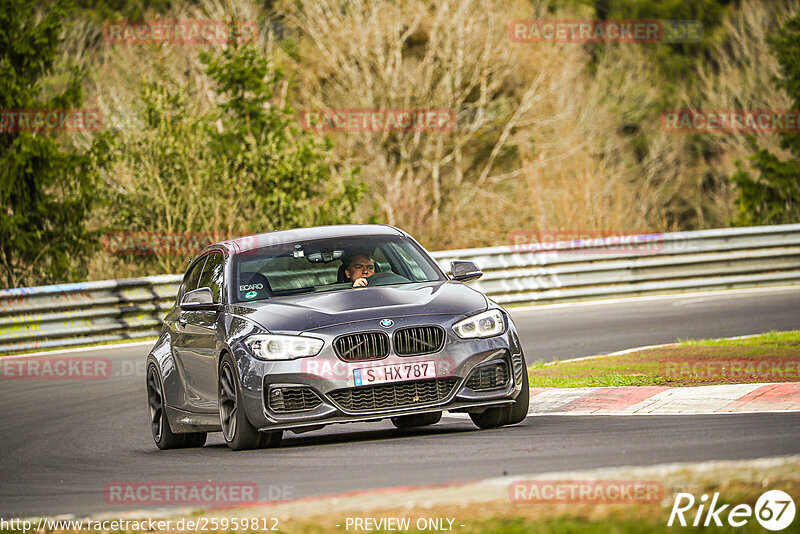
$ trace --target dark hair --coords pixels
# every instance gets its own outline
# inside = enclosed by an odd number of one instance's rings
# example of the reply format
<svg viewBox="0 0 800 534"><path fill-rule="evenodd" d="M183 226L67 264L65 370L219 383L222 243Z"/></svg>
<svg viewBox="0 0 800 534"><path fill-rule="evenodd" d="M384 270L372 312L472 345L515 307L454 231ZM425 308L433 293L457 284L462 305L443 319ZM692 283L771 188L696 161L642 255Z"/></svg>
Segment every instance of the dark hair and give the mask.
<svg viewBox="0 0 800 534"><path fill-rule="evenodd" d="M348 255L344 259L343 264L349 269L354 259L355 258L361 256L366 257L374 262L375 261L371 253L367 252L363 252L359 251Z"/></svg>

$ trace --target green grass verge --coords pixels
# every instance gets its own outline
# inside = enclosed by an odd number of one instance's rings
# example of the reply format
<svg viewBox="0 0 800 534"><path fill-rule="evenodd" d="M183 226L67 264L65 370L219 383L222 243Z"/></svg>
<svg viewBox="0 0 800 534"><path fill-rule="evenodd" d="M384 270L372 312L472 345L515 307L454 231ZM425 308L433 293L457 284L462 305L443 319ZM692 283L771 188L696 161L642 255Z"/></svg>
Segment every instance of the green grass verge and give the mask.
<svg viewBox="0 0 800 534"><path fill-rule="evenodd" d="M753 336L744 337L739 339L732 338L712 339L703 339L699 340L689 339L680 341L680 346L724 346L757 347L773 345L778 346L785 346L800 345L800 331L789 331L781 332L771 331L764 334Z"/></svg>
<svg viewBox="0 0 800 534"><path fill-rule="evenodd" d="M650 386L654 385L677 386L765 382L791 382L800 381L800 331L772 332L761 335L740 339L685 340L675 346L643 350L617 356L602 356L570 362L541 363L529 366L529 378L531 387L558 387L562 388L624 386Z"/></svg>

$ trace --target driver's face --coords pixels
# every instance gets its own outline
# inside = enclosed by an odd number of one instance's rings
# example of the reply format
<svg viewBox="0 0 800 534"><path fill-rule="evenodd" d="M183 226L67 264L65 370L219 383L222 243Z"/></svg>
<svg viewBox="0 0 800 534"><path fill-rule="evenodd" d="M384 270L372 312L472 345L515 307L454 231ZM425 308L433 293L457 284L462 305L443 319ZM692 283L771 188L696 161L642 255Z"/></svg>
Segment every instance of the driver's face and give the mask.
<svg viewBox="0 0 800 534"><path fill-rule="evenodd" d="M352 282L360 278L367 278L375 273L375 265L373 260L365 256L355 256L348 267L345 271L348 277Z"/></svg>

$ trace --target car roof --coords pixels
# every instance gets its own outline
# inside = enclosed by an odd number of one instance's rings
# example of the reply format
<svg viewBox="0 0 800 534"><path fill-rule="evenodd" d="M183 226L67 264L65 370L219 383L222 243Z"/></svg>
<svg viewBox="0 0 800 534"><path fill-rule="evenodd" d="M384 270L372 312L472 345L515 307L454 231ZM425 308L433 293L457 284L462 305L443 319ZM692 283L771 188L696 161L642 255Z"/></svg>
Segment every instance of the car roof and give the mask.
<svg viewBox="0 0 800 534"><path fill-rule="evenodd" d="M252 250L266 246L277 245L300 241L316 239L339 238L364 236L365 237L386 235L403 236L408 235L401 230L392 226L383 224L352 224L350 225L332 225L282 230L241 237L220 242L209 246L206 250L216 248L222 248L231 253L237 253Z"/></svg>

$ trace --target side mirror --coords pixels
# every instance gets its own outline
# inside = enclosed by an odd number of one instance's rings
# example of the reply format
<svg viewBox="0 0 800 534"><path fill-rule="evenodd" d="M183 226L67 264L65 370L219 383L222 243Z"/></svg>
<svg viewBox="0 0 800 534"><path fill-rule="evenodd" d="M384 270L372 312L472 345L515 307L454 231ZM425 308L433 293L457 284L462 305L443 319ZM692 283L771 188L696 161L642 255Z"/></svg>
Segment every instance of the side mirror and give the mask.
<svg viewBox="0 0 800 534"><path fill-rule="evenodd" d="M204 287L185 293L181 301L180 307L183 310L189 311L194 310L216 310L219 306L213 302L213 298L211 290L207 287Z"/></svg>
<svg viewBox="0 0 800 534"><path fill-rule="evenodd" d="M453 279L464 282L479 279L483 274L476 264L470 261L465 261L453 260L450 265Z"/></svg>

